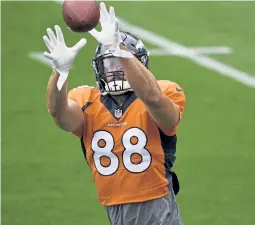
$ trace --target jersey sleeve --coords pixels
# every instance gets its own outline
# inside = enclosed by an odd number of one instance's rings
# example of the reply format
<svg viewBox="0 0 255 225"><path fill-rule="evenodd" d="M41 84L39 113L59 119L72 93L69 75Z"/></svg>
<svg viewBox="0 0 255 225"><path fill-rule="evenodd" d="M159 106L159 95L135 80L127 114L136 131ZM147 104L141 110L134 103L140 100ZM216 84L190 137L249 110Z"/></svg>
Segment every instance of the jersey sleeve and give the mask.
<svg viewBox="0 0 255 225"><path fill-rule="evenodd" d="M74 88L69 91L68 94L68 99L70 99L74 101L78 104L82 111L83 111L83 106L88 102L90 98L91 92L92 89L85 86L81 86L81 87ZM80 135L75 134L77 133L71 133L73 134L79 138L81 138ZM86 118L84 115L84 120L86 124ZM85 132L84 130L83 133Z"/></svg>
<svg viewBox="0 0 255 225"><path fill-rule="evenodd" d="M76 87L78 88L74 88L70 90L68 94L68 98L78 103L81 108L82 108L89 97L89 94L87 89L83 87Z"/></svg>
<svg viewBox="0 0 255 225"><path fill-rule="evenodd" d="M159 126L160 128L165 134L170 136L176 134L176 130L182 118L184 111L186 99L185 96L183 89L176 83L168 81L163 81L160 83L159 84L164 95L170 98L171 100L176 106L179 112L179 120L175 127L172 129L166 129L160 126Z"/></svg>

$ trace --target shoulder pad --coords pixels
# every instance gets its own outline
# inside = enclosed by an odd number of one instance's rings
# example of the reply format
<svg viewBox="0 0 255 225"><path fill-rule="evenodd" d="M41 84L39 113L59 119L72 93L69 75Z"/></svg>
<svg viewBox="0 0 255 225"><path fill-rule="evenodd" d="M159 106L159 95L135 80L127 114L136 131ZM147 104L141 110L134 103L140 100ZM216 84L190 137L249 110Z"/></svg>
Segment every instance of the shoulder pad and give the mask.
<svg viewBox="0 0 255 225"><path fill-rule="evenodd" d="M78 86L77 88L96 88L94 86L84 85L80 85L82 86Z"/></svg>

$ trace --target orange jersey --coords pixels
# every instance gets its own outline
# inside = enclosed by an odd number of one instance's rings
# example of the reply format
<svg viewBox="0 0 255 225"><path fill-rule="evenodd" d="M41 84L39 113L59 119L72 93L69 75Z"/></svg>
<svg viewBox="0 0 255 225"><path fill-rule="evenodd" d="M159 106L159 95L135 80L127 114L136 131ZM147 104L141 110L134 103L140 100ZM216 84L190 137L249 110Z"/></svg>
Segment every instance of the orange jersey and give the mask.
<svg viewBox="0 0 255 225"><path fill-rule="evenodd" d="M176 138L175 138L176 128L172 130L163 130L156 124L147 111L143 102L132 92L119 108L110 95L103 96L98 89L86 86L73 89L69 93L69 98L77 102L83 110L85 123L83 135L81 139L86 159L91 169L97 189L99 198L102 205L113 205L136 202L141 202L161 197L168 194L168 182L166 178L166 169L165 167L166 159L170 160L167 164L172 164L174 160ZM184 110L185 98L184 94L180 87L175 83L168 81L157 81L163 93L167 96L177 105L181 117Z"/></svg>

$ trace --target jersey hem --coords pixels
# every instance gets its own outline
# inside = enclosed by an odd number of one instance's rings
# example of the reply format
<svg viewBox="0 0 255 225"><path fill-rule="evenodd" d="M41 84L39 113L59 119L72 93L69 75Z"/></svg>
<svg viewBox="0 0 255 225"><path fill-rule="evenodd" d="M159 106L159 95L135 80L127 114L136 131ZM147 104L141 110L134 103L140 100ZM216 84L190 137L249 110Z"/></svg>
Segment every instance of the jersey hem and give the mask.
<svg viewBox="0 0 255 225"><path fill-rule="evenodd" d="M101 200L101 201L100 200L101 205L106 206L112 206L117 205L128 204L142 202L150 201L156 199L163 197L169 194L169 191L167 186L165 192L159 195L149 198L139 198L136 200L126 199L128 200L117 201L113 203L101 203L103 202L105 202Z"/></svg>

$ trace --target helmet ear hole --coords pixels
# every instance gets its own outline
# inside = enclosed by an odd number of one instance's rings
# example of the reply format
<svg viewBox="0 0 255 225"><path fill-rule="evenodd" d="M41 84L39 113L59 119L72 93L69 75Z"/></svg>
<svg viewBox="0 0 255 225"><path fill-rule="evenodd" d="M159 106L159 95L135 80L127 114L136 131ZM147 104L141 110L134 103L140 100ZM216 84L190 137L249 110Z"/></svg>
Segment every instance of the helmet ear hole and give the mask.
<svg viewBox="0 0 255 225"><path fill-rule="evenodd" d="M146 60L145 56L142 56L141 58L141 62L145 65Z"/></svg>

